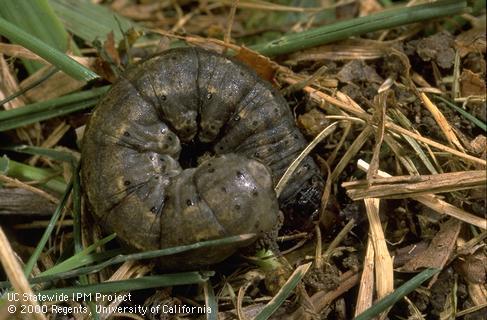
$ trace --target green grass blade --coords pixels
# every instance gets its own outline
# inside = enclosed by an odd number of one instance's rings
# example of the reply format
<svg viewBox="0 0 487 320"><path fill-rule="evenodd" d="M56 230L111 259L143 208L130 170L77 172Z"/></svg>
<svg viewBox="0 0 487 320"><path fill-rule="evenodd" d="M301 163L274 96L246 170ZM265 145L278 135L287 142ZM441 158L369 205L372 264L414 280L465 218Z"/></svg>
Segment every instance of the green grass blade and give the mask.
<svg viewBox="0 0 487 320"><path fill-rule="evenodd" d="M13 94L0 101L0 107L1 107L6 103L22 95L26 92L34 88L55 74L58 70L57 68L50 68L43 76L27 86L19 90Z"/></svg>
<svg viewBox="0 0 487 320"><path fill-rule="evenodd" d="M102 245L104 240L97 241L95 246L92 245L85 249L83 249L82 239L81 232L81 198L80 173L80 166L81 165L77 164L73 171L73 230L74 246L76 254L88 254L92 251L98 246ZM113 234L113 238L117 235Z"/></svg>
<svg viewBox="0 0 487 320"><path fill-rule="evenodd" d="M91 99L85 101L73 104L67 105L57 109L45 111L23 116L13 119L6 120L0 122L0 132L9 130L21 127L56 117L65 115L92 107L96 105L99 99Z"/></svg>
<svg viewBox="0 0 487 320"><path fill-rule="evenodd" d="M411 292L418 287L424 282L440 271L440 269L435 269L431 268L425 270L418 274L410 280L398 288L392 293L380 300L371 307L356 317L355 320L363 320L372 319L377 316L382 312L393 306L395 303Z"/></svg>
<svg viewBox="0 0 487 320"><path fill-rule="evenodd" d="M114 35L115 41L119 41L123 39L123 35L122 31L126 31L131 28L142 29L136 24L112 11L109 8L86 1L72 0L50 0L51 5L68 30L82 39L91 43L96 40L102 40L106 38L107 34L113 31Z"/></svg>
<svg viewBox="0 0 487 320"><path fill-rule="evenodd" d="M467 5L466 1L450 0L443 0L410 7L406 7L388 10L362 17L329 25L298 33L286 35L268 43L252 46L250 48L265 55L271 56L285 54L344 39L380 30L392 28L407 24L428 20L445 16L450 16L460 14L465 12Z"/></svg>
<svg viewBox="0 0 487 320"><path fill-rule="evenodd" d="M205 306L210 311L206 313L206 319L209 320L218 320L218 304L216 296L212 285L210 281L206 281L203 286L204 286L205 298Z"/></svg>
<svg viewBox="0 0 487 320"><path fill-rule="evenodd" d="M4 150L9 150L21 153L32 155L44 156L59 161L72 163L76 161L76 158L70 153L65 151L61 151L48 148L39 147L26 145L20 145L11 147L0 148Z"/></svg>
<svg viewBox="0 0 487 320"><path fill-rule="evenodd" d="M99 97L107 92L109 86L104 86L93 90L80 92L49 100L31 104L23 107L4 111L0 111L0 132L9 130L49 119L92 107L97 104Z"/></svg>
<svg viewBox="0 0 487 320"><path fill-rule="evenodd" d="M83 264L93 263L93 256L88 253L92 252L98 246L100 246L116 237L115 233L99 241L85 249L83 247L81 236L81 190L79 176L80 168L79 163L73 170L73 227L74 249L76 255L70 258L69 258L53 268L55 270L48 270L51 274L56 273L56 270L68 270L80 264L80 259ZM99 315L96 309L96 307L93 301L87 301L87 304L90 309L92 315L95 320L99 319ZM79 283L82 285L89 285L89 278L85 275L79 275Z"/></svg>
<svg viewBox="0 0 487 320"><path fill-rule="evenodd" d="M432 174L439 174L435 167L431 162L426 154L423 150L418 142L412 138L403 134L403 138L409 143L419 157L430 172ZM395 109L391 109L390 111L400 124L407 129L412 130L413 128L411 123L403 113Z"/></svg>
<svg viewBox="0 0 487 320"><path fill-rule="evenodd" d="M39 112L53 110L70 104L77 103L92 99L97 99L101 96L107 92L110 86L104 86L92 90L75 93L52 99L45 101L34 103L21 107L9 110L4 111L0 111L0 121L6 120L28 115Z"/></svg>
<svg viewBox="0 0 487 320"><path fill-rule="evenodd" d="M78 252L74 255L40 274L40 276L46 276L68 271L84 266L93 262L94 260L94 256L90 254L97 248L102 246L116 237L115 233L100 240L86 248ZM74 186L73 189L74 192Z"/></svg>
<svg viewBox="0 0 487 320"><path fill-rule="evenodd" d="M2 18L0 18L0 34L6 37L11 41L19 44L35 53L56 67L77 80L89 81L100 77L97 74L77 62L62 52L26 32L13 24Z"/></svg>
<svg viewBox="0 0 487 320"><path fill-rule="evenodd" d="M62 52L66 52L69 49L76 54L80 53L74 42L68 42L70 38L64 27L49 4L48 0L3 0L0 9L0 16L48 45ZM29 73L33 73L42 67L41 63L23 58L22 61Z"/></svg>
<svg viewBox="0 0 487 320"><path fill-rule="evenodd" d="M50 170L35 167L31 166L21 163L15 161L7 158L8 160L7 168L4 172L5 175L23 180L34 181L40 181L40 185L58 193L63 193L66 189L66 184L60 177L54 176L54 173Z"/></svg>
<svg viewBox="0 0 487 320"><path fill-rule="evenodd" d="M459 107L455 104L448 100L440 96L436 95L433 97L443 102L448 106L452 108L462 115L463 117L471 122L481 129L485 132L487 132L487 124L482 121L478 119L469 113L465 110Z"/></svg>
<svg viewBox="0 0 487 320"><path fill-rule="evenodd" d="M67 201L68 197L71 192L72 186L71 182L66 189L62 198L50 220L48 225L45 230L43 235L40 240L36 248L26 264L24 268L24 273L27 277L30 275L34 266L37 261L55 226Z"/></svg>
<svg viewBox="0 0 487 320"><path fill-rule="evenodd" d="M6 174L9 167L10 161L10 159L5 155L3 155L0 159L0 173L5 174Z"/></svg>
<svg viewBox="0 0 487 320"><path fill-rule="evenodd" d="M261 269L266 272L270 272L279 268L283 266L281 264L273 251L269 249L260 249L255 255L255 259L252 259L251 262L256 265Z"/></svg>
<svg viewBox="0 0 487 320"><path fill-rule="evenodd" d="M138 290L151 288L203 283L209 280L209 277L213 275L213 272L185 272L181 273L169 274L153 276L148 276L134 279L117 281L113 281L101 283L54 289L40 291L39 294L46 296L53 296L62 294L66 294L70 297L79 293L83 294L106 294L118 292Z"/></svg>
<svg viewBox="0 0 487 320"><path fill-rule="evenodd" d="M243 234L245 235L234 236L213 240L204 241L188 245L138 253L123 255L119 255L112 258L99 264L91 266L78 268L78 269L57 273L52 275L44 276L39 276L28 280L32 284L70 278L89 273L97 272L109 266L121 263L130 260L152 259L184 252L200 248L239 243L246 244L250 240L255 238L255 234ZM9 282L0 282L0 288L5 288L9 286Z"/></svg>
<svg viewBox="0 0 487 320"><path fill-rule="evenodd" d="M266 305L253 320L267 320L282 304L293 291L299 283L306 273L311 265L311 263L308 263L297 268L276 295Z"/></svg>
<svg viewBox="0 0 487 320"><path fill-rule="evenodd" d="M83 273L84 267L73 270L60 272L49 275L38 276L35 278L30 278L28 282L32 285L41 283L45 283L54 282L59 280L71 278L78 277L82 275L89 274L87 272ZM94 252L88 255L88 259L93 263L99 263L103 261L106 261L124 253L125 253L125 249L120 248L101 252ZM8 280L4 281L0 281L0 289L6 289L11 287L11 283ZM43 288L47 286L44 285Z"/></svg>

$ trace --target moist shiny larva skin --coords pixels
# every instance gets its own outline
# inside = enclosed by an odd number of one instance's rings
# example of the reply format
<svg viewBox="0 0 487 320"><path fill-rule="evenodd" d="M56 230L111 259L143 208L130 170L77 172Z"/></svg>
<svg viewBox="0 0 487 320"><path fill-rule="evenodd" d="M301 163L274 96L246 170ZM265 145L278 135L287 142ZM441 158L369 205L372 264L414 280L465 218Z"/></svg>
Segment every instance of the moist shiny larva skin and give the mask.
<svg viewBox="0 0 487 320"><path fill-rule="evenodd" d="M136 250L151 250L193 243L199 241L246 233L264 234L275 228L279 215L279 204L273 188L289 164L305 146L305 140L295 126L291 112L283 97L268 83L261 79L249 68L224 56L197 48L178 48L169 50L140 63L126 71L97 106L86 129L82 149L82 179L84 191L93 212L107 232L116 232L121 241ZM319 203L321 182L315 163L309 157L299 168L279 199L281 204L295 202ZM160 261L163 266L197 266L219 262L233 253L237 248L226 246ZM194 168L183 169L178 161L182 145L196 142L210 145L213 156ZM317 189L310 193L310 188Z"/></svg>

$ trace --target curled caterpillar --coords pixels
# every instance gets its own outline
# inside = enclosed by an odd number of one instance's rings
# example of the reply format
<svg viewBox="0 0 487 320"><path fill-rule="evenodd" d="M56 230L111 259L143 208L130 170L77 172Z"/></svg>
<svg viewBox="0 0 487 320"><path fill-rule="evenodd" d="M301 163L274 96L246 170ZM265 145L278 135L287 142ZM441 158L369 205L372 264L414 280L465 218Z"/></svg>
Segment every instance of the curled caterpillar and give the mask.
<svg viewBox="0 0 487 320"><path fill-rule="evenodd" d="M263 234L272 230L279 220L279 203L285 214L296 206L316 208L321 194L321 182L316 165L310 157L304 161L282 193L278 202L273 188L286 169L305 145L305 140L294 124L293 116L284 98L268 83L261 79L249 68L224 56L197 48L179 48L166 51L128 69L99 103L91 118L86 130L82 148L82 182L89 205L106 231L115 232L124 243L137 250L152 250L245 233ZM202 254L161 262L166 266L215 264L232 254L238 248L226 247L206 251ZM193 155L199 152L204 161L197 166Z"/></svg>

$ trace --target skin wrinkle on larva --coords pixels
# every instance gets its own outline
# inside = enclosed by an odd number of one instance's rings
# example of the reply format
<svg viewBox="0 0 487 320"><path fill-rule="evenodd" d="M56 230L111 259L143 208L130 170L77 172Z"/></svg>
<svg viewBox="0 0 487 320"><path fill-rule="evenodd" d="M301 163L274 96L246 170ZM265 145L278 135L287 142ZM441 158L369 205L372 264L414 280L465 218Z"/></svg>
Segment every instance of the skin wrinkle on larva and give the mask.
<svg viewBox="0 0 487 320"><path fill-rule="evenodd" d="M284 99L267 83L246 66L215 53L195 48L179 48L169 50L130 68L99 103L87 127L83 144L82 180L88 202L97 218L109 217L103 225L108 232L116 232L123 243L137 250L150 250L192 243L203 240L246 233L266 233L275 228L279 215L279 205L273 188L283 164L270 154L262 152L267 160L255 156L255 150L266 148L265 139L259 139L243 153L236 152L236 147L243 145L254 136L285 124L280 130L292 137L293 148L278 150L279 157L290 159L305 147L305 140L294 125L291 112ZM209 141L213 147L222 146L226 153L218 155L218 150L212 150L216 154L193 169L183 169L177 164L181 142L186 141L176 134L174 139L167 139L174 129L179 131L193 130L192 136L195 140L204 130L209 130L205 136L217 140ZM159 262L165 268L188 268L215 263L222 260L235 251L236 247L229 246L196 251L191 255L182 255ZM293 202L292 197L308 193L301 188L319 188L297 176L289 184L284 201ZM193 112L207 116L206 125L201 122L181 124ZM318 176L318 170L313 161L307 161L314 165L306 176ZM102 203L116 195L110 201L116 205L108 207ZM115 177L116 183L105 181L105 177ZM142 168L147 168L152 172L142 173ZM158 228L148 223L160 223ZM221 128L214 125L221 120ZM317 199L303 199L311 203ZM177 84L172 93L171 84ZM275 149L282 145L275 142ZM240 179L245 178L245 184Z"/></svg>

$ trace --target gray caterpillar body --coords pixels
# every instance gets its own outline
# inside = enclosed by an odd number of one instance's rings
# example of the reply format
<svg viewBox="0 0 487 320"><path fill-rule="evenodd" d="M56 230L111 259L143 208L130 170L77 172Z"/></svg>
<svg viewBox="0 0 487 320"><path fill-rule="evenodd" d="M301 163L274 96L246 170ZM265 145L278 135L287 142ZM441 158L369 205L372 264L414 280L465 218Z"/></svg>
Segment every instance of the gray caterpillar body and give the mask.
<svg viewBox="0 0 487 320"><path fill-rule="evenodd" d="M86 130L82 150L82 182L89 204L103 226L109 232L116 232L120 239L131 247L140 250L150 250L186 244L204 240L246 233L264 234L275 227L279 214L279 205L273 188L289 164L305 146L305 140L295 126L291 112L284 98L270 85L245 66L218 54L195 48L179 48L169 50L145 61L128 70L99 103ZM295 204L316 207L321 193L322 182L313 159L307 159L299 168L279 199L283 211L290 211ZM227 247L204 251L196 257L175 259L163 264L173 266L211 264L222 260L234 252L237 248ZM183 147L194 143L209 145L213 156L195 168L183 168L178 160Z"/></svg>

